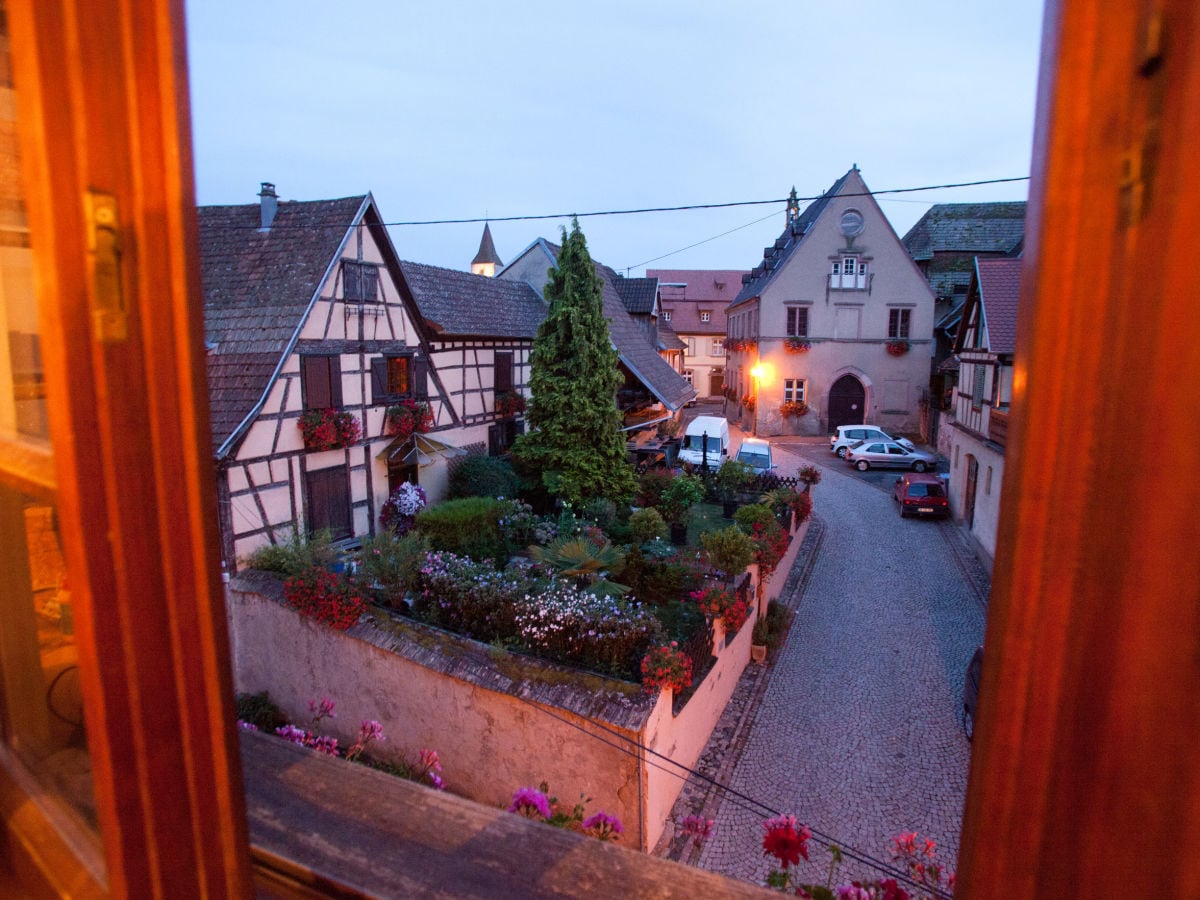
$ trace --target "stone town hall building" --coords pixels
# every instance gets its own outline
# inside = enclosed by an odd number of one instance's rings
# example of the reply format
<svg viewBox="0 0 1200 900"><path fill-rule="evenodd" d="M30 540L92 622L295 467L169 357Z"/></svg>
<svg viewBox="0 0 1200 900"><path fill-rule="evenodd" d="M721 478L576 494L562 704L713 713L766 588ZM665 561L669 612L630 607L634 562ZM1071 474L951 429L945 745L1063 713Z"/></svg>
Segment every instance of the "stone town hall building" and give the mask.
<svg viewBox="0 0 1200 900"><path fill-rule="evenodd" d="M743 427L762 435L828 433L838 425L868 422L896 432L916 432L919 428L919 400L929 384L934 312L934 294L866 186L856 165L801 212L793 190L784 231L765 251L763 261L743 278L742 288L728 308L727 412L738 412Z"/></svg>

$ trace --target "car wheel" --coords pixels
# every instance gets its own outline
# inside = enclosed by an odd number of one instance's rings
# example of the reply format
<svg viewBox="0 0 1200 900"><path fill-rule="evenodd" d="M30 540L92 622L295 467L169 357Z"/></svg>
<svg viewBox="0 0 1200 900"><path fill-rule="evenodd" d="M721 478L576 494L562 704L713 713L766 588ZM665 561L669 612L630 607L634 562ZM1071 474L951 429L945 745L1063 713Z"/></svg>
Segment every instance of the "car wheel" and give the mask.
<svg viewBox="0 0 1200 900"><path fill-rule="evenodd" d="M913 470L918 473L922 473L926 471L927 465L923 461L917 460L913 465Z"/></svg>
<svg viewBox="0 0 1200 900"><path fill-rule="evenodd" d="M902 502L899 510L900 518L905 518L909 516Z"/></svg>
<svg viewBox="0 0 1200 900"><path fill-rule="evenodd" d="M866 472L869 468L869 463L865 460L859 460L855 465L858 470L862 472Z"/></svg>
<svg viewBox="0 0 1200 900"><path fill-rule="evenodd" d="M836 454L839 458L844 459L846 455L847 448L843 446L837 449Z"/></svg>
<svg viewBox="0 0 1200 900"><path fill-rule="evenodd" d="M962 718L963 729L966 737L969 742L973 741L974 727L974 720L972 715L968 709L964 706Z"/></svg>

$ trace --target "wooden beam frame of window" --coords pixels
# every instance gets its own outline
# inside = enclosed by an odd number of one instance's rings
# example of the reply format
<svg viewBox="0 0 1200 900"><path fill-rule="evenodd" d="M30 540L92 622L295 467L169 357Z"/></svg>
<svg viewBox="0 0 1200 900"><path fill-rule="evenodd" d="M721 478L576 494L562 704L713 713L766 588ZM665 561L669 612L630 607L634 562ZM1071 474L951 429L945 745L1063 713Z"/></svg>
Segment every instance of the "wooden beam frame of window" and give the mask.
<svg viewBox="0 0 1200 900"><path fill-rule="evenodd" d="M204 363L182 3L177 0L7 0L14 76L21 100L20 147L39 294L40 322L60 528L73 593L83 700L108 890L114 895L248 897L249 856L216 534L215 487ZM90 279L85 195L98 190L115 199L120 250L115 289ZM52 890L58 875L33 846L15 865L27 865L38 890ZM94 337L92 310L106 304L123 320L125 336ZM21 841L10 818L8 848Z"/></svg>

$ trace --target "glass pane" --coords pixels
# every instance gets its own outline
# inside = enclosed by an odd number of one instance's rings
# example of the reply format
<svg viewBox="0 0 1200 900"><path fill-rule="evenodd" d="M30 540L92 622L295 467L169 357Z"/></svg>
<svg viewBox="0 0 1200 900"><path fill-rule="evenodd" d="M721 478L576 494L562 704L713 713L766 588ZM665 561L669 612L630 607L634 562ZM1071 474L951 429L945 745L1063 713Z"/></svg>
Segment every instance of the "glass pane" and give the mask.
<svg viewBox="0 0 1200 900"><path fill-rule="evenodd" d="M93 831L96 827L90 760L85 738L70 580L67 574L52 489L28 478L23 453L33 451L44 459L50 448L33 266L36 245L27 228L17 138L18 95L12 81L5 4L0 0L0 680L0 722L5 742L45 790L44 799Z"/></svg>

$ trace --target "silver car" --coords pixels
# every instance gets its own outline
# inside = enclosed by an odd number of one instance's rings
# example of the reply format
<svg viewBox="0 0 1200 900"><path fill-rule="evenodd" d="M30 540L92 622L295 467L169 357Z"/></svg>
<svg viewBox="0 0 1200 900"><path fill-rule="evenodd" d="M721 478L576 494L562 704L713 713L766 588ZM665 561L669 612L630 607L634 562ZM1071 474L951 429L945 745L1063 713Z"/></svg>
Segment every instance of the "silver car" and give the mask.
<svg viewBox="0 0 1200 900"><path fill-rule="evenodd" d="M864 472L872 468L892 468L909 469L916 472L922 472L936 467L936 456L923 450L907 448L894 441L863 440L857 443L847 449L845 458L847 463Z"/></svg>
<svg viewBox="0 0 1200 900"><path fill-rule="evenodd" d="M882 441L892 441L910 449L914 449L915 445L907 439L900 437L894 437L876 426L868 425L843 425L837 427L834 434L830 435L830 450L841 458L845 458L846 449L858 442L865 440Z"/></svg>

